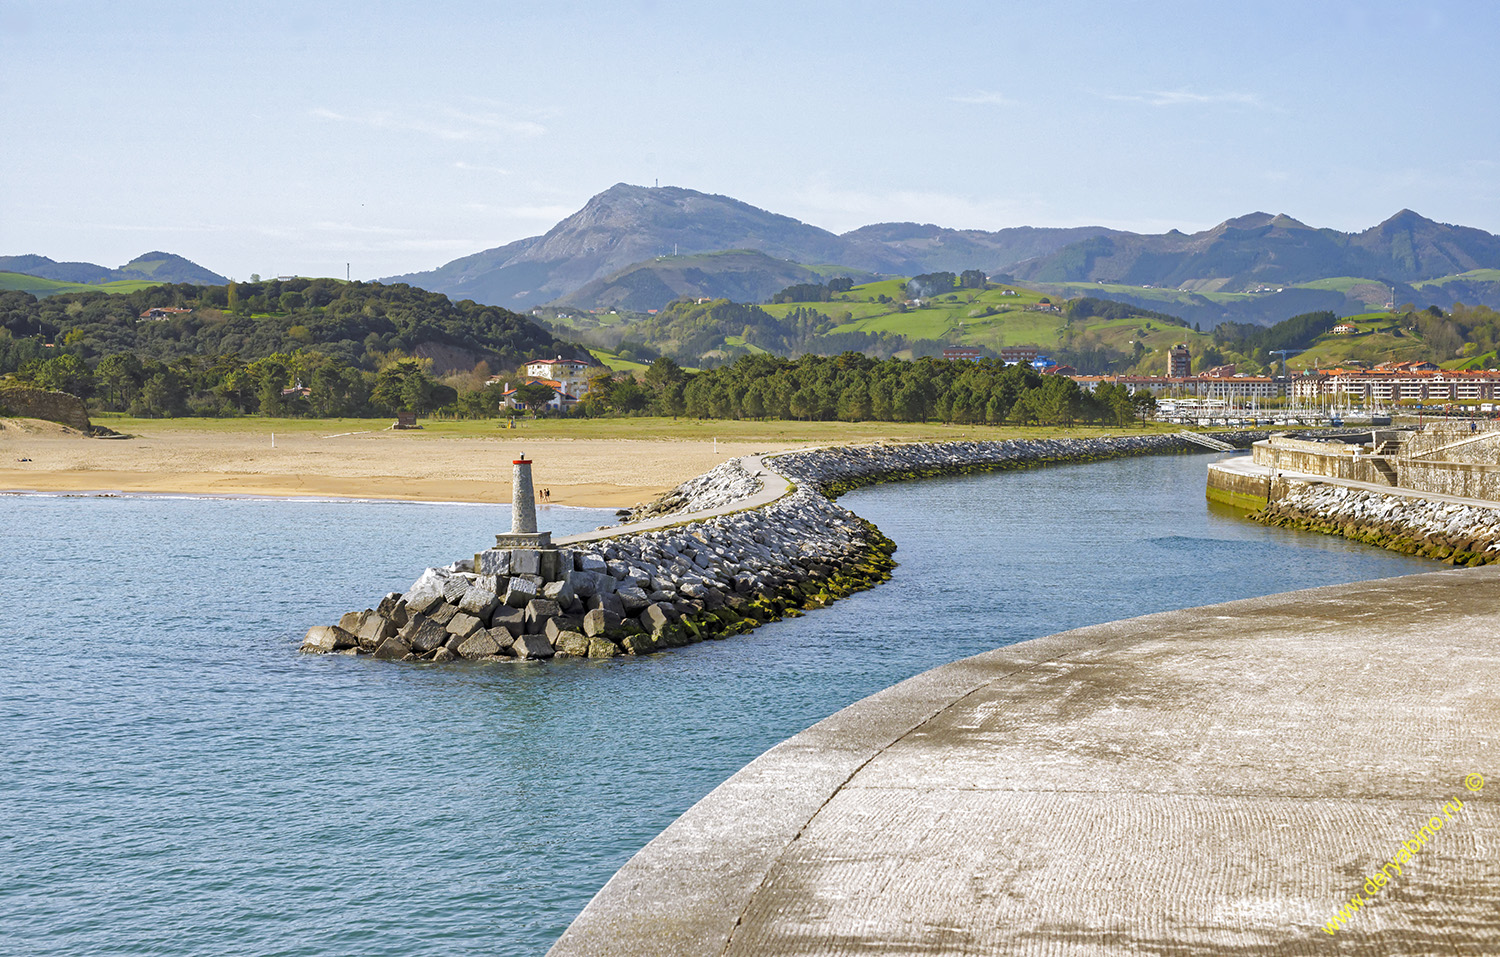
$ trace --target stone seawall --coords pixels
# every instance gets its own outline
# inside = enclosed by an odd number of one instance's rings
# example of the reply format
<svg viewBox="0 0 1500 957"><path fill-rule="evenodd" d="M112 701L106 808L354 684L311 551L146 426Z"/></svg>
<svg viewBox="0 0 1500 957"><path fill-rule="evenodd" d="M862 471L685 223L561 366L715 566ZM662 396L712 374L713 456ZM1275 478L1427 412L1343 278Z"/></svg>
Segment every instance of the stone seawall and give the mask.
<svg viewBox="0 0 1500 957"><path fill-rule="evenodd" d="M1404 553L1437 559L1455 565L1472 566L1500 562L1500 502L1493 507L1466 504L1317 483L1287 481L1285 493L1253 517L1265 524L1337 535Z"/></svg>
<svg viewBox="0 0 1500 957"><path fill-rule="evenodd" d="M83 400L72 394L32 387L16 383L0 383L0 415L40 419L56 422L86 433L92 430Z"/></svg>
<svg viewBox="0 0 1500 957"><path fill-rule="evenodd" d="M734 507L764 484L739 462L728 463L673 490L631 517L684 515L683 523L647 531L621 525L617 534L560 540L556 548L491 549L441 568L427 569L406 593L389 593L373 608L344 615L337 625L310 628L302 646L303 652L361 654L403 661L506 660L637 655L742 633L767 621L798 614L890 578L894 545L873 526L831 500L843 491L874 482L1202 449L1174 435L838 447L775 455L773 470L795 484L787 494L757 508ZM1219 437L1244 447L1265 433L1230 433ZM688 514L706 507L720 512L693 520Z"/></svg>

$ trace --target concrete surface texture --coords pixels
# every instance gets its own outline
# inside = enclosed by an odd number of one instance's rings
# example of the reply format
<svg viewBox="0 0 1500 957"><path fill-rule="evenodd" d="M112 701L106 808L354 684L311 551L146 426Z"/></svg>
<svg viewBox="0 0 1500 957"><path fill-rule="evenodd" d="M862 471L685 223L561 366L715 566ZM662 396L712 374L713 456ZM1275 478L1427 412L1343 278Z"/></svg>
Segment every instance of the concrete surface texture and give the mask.
<svg viewBox="0 0 1500 957"><path fill-rule="evenodd" d="M1074 954L1500 954L1500 568L1488 567L1326 588L1142 617L1021 643L935 669L863 700L770 750L695 805L616 873L552 950L553 955ZM1369 901L1331 925L1356 894ZM1386 884L1366 885L1385 866Z"/></svg>

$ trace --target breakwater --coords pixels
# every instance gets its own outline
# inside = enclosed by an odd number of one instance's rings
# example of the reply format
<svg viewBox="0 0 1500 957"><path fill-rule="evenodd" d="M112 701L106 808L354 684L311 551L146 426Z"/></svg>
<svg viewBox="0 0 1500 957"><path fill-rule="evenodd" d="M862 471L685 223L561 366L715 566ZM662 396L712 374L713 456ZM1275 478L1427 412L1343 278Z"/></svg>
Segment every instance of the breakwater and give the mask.
<svg viewBox="0 0 1500 957"><path fill-rule="evenodd" d="M1321 483L1283 480L1286 492L1252 517L1268 525L1338 535L1402 553L1464 566L1484 565L1500 561L1500 504L1493 506L1470 504Z"/></svg>
<svg viewBox="0 0 1500 957"><path fill-rule="evenodd" d="M762 487L761 477L739 463L726 463L633 512L632 518L685 516L680 524L648 531L621 526L617 534L563 539L550 549L493 549L443 567L427 569L405 593L389 593L375 607L344 615L338 624L310 628L302 646L303 652L361 654L402 661L509 660L636 655L747 632L762 623L817 607L890 578L895 546L873 526L831 500L845 490L875 482L1027 467L1052 462L1094 461L1124 456L1199 450L1176 435L836 447L775 455L774 471L794 484L790 492L761 507L734 510L736 502ZM1237 445L1247 445L1265 434L1245 432L1219 436ZM706 506L718 512L692 520L686 517Z"/></svg>

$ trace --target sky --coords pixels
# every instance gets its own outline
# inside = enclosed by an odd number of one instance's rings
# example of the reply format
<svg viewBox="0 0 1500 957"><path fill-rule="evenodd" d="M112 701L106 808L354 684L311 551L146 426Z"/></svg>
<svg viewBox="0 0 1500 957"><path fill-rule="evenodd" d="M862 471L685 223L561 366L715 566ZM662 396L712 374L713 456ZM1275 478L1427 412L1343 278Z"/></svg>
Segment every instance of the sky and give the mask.
<svg viewBox="0 0 1500 957"><path fill-rule="evenodd" d="M1500 72L1492 67L1500 5L1492 2L1281 2L880 2L641 0L267 2L0 0L0 255L31 253L116 267L147 250L173 251L224 275L383 276L433 268L455 258L543 232L615 182L672 185L725 195L837 232L880 221L920 221L958 228L1097 225L1147 232L1194 231L1254 210L1288 214L1312 225L1358 232L1407 207L1433 219L1500 232Z"/></svg>

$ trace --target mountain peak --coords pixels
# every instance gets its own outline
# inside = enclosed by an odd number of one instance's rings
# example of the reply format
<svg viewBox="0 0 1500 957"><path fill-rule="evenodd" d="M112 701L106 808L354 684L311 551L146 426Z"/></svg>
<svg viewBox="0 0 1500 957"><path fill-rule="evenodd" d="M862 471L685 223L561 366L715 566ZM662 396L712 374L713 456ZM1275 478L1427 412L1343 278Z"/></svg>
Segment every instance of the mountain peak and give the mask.
<svg viewBox="0 0 1500 957"><path fill-rule="evenodd" d="M1261 211L1251 213L1229 219L1220 224L1216 229L1220 230L1229 229L1251 229L1258 228L1272 224L1276 217Z"/></svg>
<svg viewBox="0 0 1500 957"><path fill-rule="evenodd" d="M1417 227L1429 227L1438 225L1435 221L1428 219L1408 208L1403 208L1375 227L1377 230L1386 231L1393 229L1411 229Z"/></svg>

